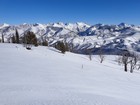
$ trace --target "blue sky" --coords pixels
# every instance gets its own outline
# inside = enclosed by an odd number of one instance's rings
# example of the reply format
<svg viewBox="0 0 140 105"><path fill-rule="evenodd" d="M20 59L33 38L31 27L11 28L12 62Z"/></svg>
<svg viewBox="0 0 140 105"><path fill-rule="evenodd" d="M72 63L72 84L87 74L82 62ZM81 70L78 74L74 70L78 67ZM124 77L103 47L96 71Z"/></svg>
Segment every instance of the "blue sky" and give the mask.
<svg viewBox="0 0 140 105"><path fill-rule="evenodd" d="M133 24L140 25L140 0L0 0L0 24L3 23L13 24L32 23L45 23L62 22L66 23L67 22L73 22L71 23L78 22L84 22L90 24L102 23L107 24L118 24L122 22Z"/></svg>

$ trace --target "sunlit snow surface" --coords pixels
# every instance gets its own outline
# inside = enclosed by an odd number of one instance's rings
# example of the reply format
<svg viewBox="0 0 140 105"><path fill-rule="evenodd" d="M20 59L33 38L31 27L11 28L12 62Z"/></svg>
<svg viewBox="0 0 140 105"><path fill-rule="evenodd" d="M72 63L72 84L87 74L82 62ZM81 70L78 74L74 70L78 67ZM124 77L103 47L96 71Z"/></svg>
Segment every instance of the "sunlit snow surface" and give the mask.
<svg viewBox="0 0 140 105"><path fill-rule="evenodd" d="M66 52L66 54L62 54L58 51L52 48L44 47L33 47L30 51L25 49L22 45L6 44L0 44L0 105L140 105L140 76L139 71L135 71L133 74L124 72L122 66L120 66L115 62L116 56L106 56L103 64L99 64L99 57L94 55L91 62L87 55L80 55Z"/></svg>

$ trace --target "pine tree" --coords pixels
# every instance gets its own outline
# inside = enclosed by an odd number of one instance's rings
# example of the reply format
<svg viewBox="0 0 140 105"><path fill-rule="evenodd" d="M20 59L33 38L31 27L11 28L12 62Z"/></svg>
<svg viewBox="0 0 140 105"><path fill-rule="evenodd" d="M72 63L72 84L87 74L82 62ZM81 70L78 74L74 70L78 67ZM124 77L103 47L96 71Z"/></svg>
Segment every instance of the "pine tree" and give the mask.
<svg viewBox="0 0 140 105"><path fill-rule="evenodd" d="M69 47L68 43L65 43L65 50L68 51L70 50Z"/></svg>
<svg viewBox="0 0 140 105"><path fill-rule="evenodd" d="M2 32L2 43L4 43L4 36Z"/></svg>
<svg viewBox="0 0 140 105"><path fill-rule="evenodd" d="M42 42L43 47L44 46L48 46L48 40L47 42L46 40Z"/></svg>
<svg viewBox="0 0 140 105"><path fill-rule="evenodd" d="M16 34L15 32L16 38L16 43L19 44L19 34L16 28Z"/></svg>
<svg viewBox="0 0 140 105"><path fill-rule="evenodd" d="M16 39L14 35L13 35L12 39L11 37L12 43L16 43Z"/></svg>
<svg viewBox="0 0 140 105"><path fill-rule="evenodd" d="M65 53L66 49L65 44L64 43L59 41L59 42L56 43L55 48L59 50L63 53Z"/></svg>
<svg viewBox="0 0 140 105"><path fill-rule="evenodd" d="M26 33L22 39L24 44L25 43L27 45L31 45L38 46L38 44L36 36L34 33L29 31L29 32Z"/></svg>

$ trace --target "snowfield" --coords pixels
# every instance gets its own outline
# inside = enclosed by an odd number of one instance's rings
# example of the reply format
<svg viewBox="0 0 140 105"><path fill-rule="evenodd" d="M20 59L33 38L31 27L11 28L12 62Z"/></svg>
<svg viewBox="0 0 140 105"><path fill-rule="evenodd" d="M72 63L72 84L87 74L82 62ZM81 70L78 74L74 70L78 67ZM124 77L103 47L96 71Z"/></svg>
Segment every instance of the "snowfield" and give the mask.
<svg viewBox="0 0 140 105"><path fill-rule="evenodd" d="M0 44L0 105L140 105L140 72L136 70L133 74L124 72L123 67L118 65L115 61L116 57L114 56L106 56L105 61L101 64L98 56L93 56L92 61L90 61L87 55L74 54L66 51L66 54L62 54L58 51L53 48L45 47L33 47L30 51L25 49L22 45L10 44Z"/></svg>

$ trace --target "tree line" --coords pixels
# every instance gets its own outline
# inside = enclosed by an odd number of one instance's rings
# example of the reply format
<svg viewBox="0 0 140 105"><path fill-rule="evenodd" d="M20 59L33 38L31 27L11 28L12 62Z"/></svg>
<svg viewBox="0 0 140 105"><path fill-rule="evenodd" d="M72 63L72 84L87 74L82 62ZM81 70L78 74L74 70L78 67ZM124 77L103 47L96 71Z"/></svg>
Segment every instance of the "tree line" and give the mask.
<svg viewBox="0 0 140 105"><path fill-rule="evenodd" d="M42 37L41 40L41 42L39 42L34 32L29 31L25 33L24 34L24 35L20 37L19 34L18 30L16 28L15 33L14 35L10 37L9 42L10 43L23 44L26 49L31 50L32 46L37 46L35 47L39 46L37 45L48 46L48 41ZM51 47L54 47L59 50L62 52L60 53L66 53L64 52L69 51L69 47L67 43L65 43L62 41L58 41ZM1 43L5 43L4 36L3 32L2 34L2 38L0 40Z"/></svg>

